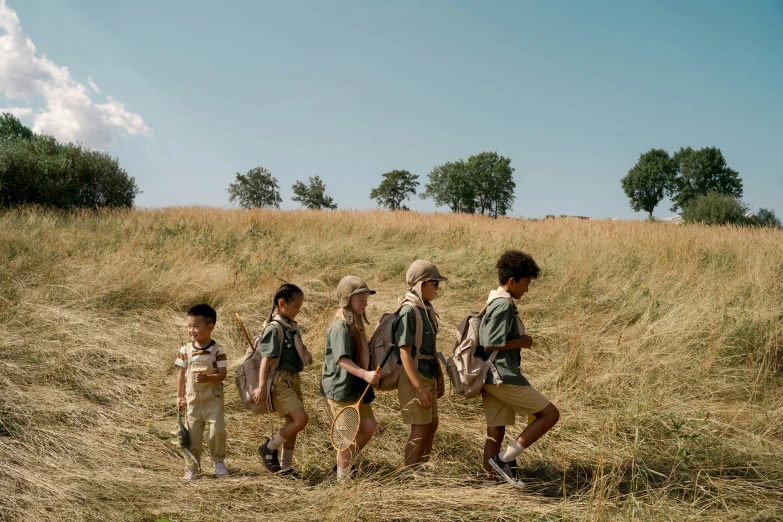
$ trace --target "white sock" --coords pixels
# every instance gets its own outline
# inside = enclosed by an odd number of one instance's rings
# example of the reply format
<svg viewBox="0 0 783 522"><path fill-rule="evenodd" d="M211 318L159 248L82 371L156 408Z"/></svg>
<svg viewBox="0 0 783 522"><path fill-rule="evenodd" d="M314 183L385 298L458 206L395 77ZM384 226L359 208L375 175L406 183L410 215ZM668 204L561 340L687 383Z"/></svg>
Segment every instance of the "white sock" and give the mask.
<svg viewBox="0 0 783 522"><path fill-rule="evenodd" d="M289 470L292 466L292 458L293 460L294 449L290 449L283 448L282 451L281 466L281 470Z"/></svg>
<svg viewBox="0 0 783 522"><path fill-rule="evenodd" d="M344 469L339 467L338 465L337 470L337 479L340 481L344 480L348 475L350 471L350 464L348 467Z"/></svg>
<svg viewBox="0 0 783 522"><path fill-rule="evenodd" d="M286 440L278 432L273 435L268 444L268 448L272 450L278 450Z"/></svg>
<svg viewBox="0 0 783 522"><path fill-rule="evenodd" d="M499 453L500 460L504 462L512 462L526 449L519 444L518 440L514 440L505 450Z"/></svg>

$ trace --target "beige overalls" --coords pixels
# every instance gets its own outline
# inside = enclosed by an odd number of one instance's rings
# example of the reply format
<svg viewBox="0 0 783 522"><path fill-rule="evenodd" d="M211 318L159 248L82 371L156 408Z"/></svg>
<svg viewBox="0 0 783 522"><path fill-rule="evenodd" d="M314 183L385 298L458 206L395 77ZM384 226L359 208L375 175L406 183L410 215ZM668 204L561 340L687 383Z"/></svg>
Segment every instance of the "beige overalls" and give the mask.
<svg viewBox="0 0 783 522"><path fill-rule="evenodd" d="M185 395L187 406L187 427L190 437L190 449L197 460L201 461L204 426L209 423L209 449L214 463L223 462L225 455L226 432L224 418L224 406L223 387L222 383L197 383L194 379L196 372L201 371L209 375L217 374L217 368L215 362L217 354L217 346L213 345L209 350L194 349L192 342L187 347L188 355L188 366ZM188 468L195 471L196 467L192 460L188 459L189 464Z"/></svg>

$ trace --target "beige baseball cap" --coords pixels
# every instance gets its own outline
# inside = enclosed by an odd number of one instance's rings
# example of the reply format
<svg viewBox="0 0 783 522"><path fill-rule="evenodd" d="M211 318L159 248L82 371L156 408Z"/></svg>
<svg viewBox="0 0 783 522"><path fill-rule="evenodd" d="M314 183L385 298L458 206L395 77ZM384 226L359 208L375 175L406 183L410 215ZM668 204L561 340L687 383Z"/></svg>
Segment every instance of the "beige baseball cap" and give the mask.
<svg viewBox="0 0 783 522"><path fill-rule="evenodd" d="M365 293L376 294L375 290L370 289L364 280L356 276L349 275L342 278L338 284L337 289L337 296L340 308L348 308L351 296L361 293Z"/></svg>
<svg viewBox="0 0 783 522"><path fill-rule="evenodd" d="M409 286L413 287L420 283L428 281L447 281L447 278L442 276L435 265L429 261L425 260L415 260L410 266L406 275L406 281Z"/></svg>

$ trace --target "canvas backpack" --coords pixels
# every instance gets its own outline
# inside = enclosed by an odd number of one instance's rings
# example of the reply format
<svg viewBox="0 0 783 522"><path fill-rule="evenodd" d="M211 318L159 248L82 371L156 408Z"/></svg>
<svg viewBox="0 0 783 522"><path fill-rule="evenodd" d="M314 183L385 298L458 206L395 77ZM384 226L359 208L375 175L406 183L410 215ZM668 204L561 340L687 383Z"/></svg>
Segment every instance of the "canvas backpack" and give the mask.
<svg viewBox="0 0 783 522"><path fill-rule="evenodd" d="M382 315L368 344L370 349L371 367L376 367L384 356L388 347L394 344L392 328L401 309L406 305L414 306L415 316L415 345L420 348L423 338L423 321L415 303L404 299L394 312L387 312ZM394 349L380 371L380 381L376 389L382 391L390 391L397 388L399 378L404 369L400 361L398 351ZM432 357L418 354L413 357L415 361Z"/></svg>
<svg viewBox="0 0 783 522"><path fill-rule="evenodd" d="M460 394L467 398L471 398L479 396L486 381L487 374L491 372L497 384L503 384L494 364L495 359L499 352L493 350L488 360L484 360L480 355L476 354L476 348L480 346L479 335L481 321L485 314L490 302L479 312L473 311L461 321L456 331L456 342L452 356L444 358L442 354L438 354L445 367L449 378L456 393Z"/></svg>
<svg viewBox="0 0 783 522"><path fill-rule="evenodd" d="M279 358L271 358L270 367L266 383L267 394L265 403L259 404L253 401L254 393L258 386L260 369L262 358L257 348L262 337L258 335L253 338L252 348L249 348L244 360L236 369L235 383L243 407L256 414L268 414L274 411L271 397L274 375L279 362ZM264 322L264 330L270 324L275 324L278 334L278 339L282 347L284 339L284 327L278 321Z"/></svg>

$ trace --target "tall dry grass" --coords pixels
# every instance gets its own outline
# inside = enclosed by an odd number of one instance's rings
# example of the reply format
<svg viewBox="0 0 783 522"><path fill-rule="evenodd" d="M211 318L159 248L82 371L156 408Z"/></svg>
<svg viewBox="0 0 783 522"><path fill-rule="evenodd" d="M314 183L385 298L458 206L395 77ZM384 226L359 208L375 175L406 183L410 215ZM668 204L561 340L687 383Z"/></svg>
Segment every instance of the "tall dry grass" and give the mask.
<svg viewBox="0 0 783 522"><path fill-rule="evenodd" d="M640 222L532 221L418 213L237 211L176 207L168 210L62 214L30 209L0 213L0 520L33 520L391 520L780 520L783 512L783 232L774 230L667 226ZM479 488L477 479L484 429L480 403L449 395L440 403L441 422L435 445L435 475L408 481L398 474L405 433L394 394L380 394L376 409L381 428L364 455L360 480L337 486L329 472L334 460L317 391L325 332L335 309L335 284L347 273L360 275L379 291L369 305L372 318L393 307L405 289L404 272L413 258L431 258L450 279L435 302L443 321L437 347L447 353L453 346L452 328L468 310L479 308L496 282L493 261L507 247L531 252L544 270L519 308L539 347L524 354L524 374L562 410L561 423L520 460L529 485L522 493L507 487ZM312 421L299 440L295 461L305 478L298 481L268 476L254 449L271 429L271 419L251 416L240 408L233 384L227 384L228 464L232 477L183 483L183 461L173 444L176 349L186 342L184 310L204 300L219 310L215 338L226 347L233 369L244 352L243 339L230 318L238 311L256 332L271 307L271 294L282 280L296 282L306 291L306 305L299 318L316 363L304 372L305 403Z"/></svg>

